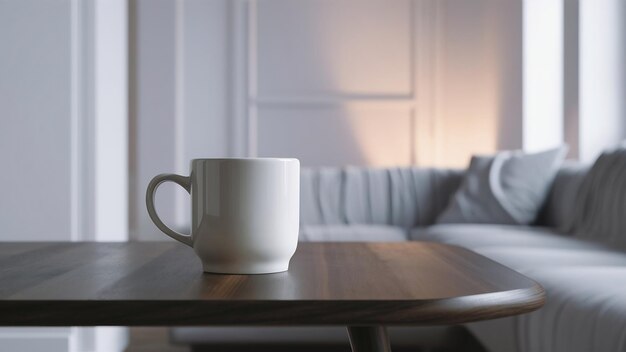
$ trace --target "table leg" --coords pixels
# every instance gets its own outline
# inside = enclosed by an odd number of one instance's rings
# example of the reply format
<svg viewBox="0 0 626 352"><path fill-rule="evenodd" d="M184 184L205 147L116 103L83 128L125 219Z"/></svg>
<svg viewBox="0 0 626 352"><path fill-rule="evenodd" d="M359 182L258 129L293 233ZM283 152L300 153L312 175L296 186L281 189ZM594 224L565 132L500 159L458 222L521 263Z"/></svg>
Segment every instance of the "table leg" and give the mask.
<svg viewBox="0 0 626 352"><path fill-rule="evenodd" d="M383 325L378 326L347 326L352 352L391 352L391 349L386 329Z"/></svg>

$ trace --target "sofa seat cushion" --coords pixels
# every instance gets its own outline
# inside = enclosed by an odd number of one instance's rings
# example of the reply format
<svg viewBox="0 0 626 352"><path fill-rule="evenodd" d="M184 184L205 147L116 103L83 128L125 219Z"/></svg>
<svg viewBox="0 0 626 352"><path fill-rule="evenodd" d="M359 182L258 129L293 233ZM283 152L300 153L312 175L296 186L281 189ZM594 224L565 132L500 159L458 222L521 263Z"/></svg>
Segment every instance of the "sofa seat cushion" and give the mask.
<svg viewBox="0 0 626 352"><path fill-rule="evenodd" d="M300 227L299 240L305 242L319 242L323 241L332 242L392 242L407 241L408 235L405 229L399 227L380 225L310 225Z"/></svg>
<svg viewBox="0 0 626 352"><path fill-rule="evenodd" d="M601 244L582 240L566 236L547 228L512 225L468 224L439 224L430 227L413 229L410 234L410 239L415 240L440 242L462 246L470 249L486 247L532 247L570 249L607 248Z"/></svg>
<svg viewBox="0 0 626 352"><path fill-rule="evenodd" d="M476 252L522 273L526 273L533 270L545 268L549 269L559 267L608 266L622 266L626 267L626 253L609 249L591 248L584 249L580 248L575 248L563 249L559 248L517 247L482 247L472 249Z"/></svg>
<svg viewBox="0 0 626 352"><path fill-rule="evenodd" d="M593 351L597 352L626 351L626 266L606 266L604 267L576 267L535 270L527 273L545 287L547 294L547 303L542 309L518 318L518 334L527 338L519 339L521 351L550 352L580 352Z"/></svg>
<svg viewBox="0 0 626 352"><path fill-rule="evenodd" d="M565 266L554 268L537 268L525 270L525 274L539 282L547 290L547 303L539 310L529 314L513 317L468 324L470 330L489 351L526 352L591 352L626 351L626 266L599 266Z"/></svg>

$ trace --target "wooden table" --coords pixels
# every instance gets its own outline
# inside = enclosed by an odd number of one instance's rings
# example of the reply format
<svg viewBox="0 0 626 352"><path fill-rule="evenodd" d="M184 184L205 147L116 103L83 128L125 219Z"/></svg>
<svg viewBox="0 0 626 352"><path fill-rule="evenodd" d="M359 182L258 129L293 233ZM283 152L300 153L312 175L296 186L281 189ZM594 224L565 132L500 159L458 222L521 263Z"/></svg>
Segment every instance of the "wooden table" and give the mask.
<svg viewBox="0 0 626 352"><path fill-rule="evenodd" d="M508 268L463 248L427 242L388 243L300 243L288 272L264 275L220 275L202 273L200 262L189 247L170 242L140 243L0 243L0 326L104 326L283 325L347 325L353 351L389 351L389 343L384 325L426 325L453 324L504 317L529 312L542 306L545 299L544 289L535 282Z"/></svg>

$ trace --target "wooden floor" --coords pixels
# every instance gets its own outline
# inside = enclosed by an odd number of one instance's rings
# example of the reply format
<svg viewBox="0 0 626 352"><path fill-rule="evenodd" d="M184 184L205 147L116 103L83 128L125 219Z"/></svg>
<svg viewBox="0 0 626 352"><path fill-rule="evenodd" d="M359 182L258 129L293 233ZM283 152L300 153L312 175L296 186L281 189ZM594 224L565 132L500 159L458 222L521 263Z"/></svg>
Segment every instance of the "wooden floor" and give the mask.
<svg viewBox="0 0 626 352"><path fill-rule="evenodd" d="M170 344L169 339L168 328L156 327L132 327L130 330L129 344L125 352L191 352L190 348L186 346L178 346Z"/></svg>

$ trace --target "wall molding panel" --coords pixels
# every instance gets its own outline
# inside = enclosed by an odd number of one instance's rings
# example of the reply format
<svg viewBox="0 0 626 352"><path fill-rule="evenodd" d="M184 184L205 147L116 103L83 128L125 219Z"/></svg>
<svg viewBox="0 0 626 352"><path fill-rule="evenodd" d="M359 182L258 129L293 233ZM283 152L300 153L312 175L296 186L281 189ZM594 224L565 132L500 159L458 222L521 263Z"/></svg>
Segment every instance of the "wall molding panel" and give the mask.
<svg viewBox="0 0 626 352"><path fill-rule="evenodd" d="M433 131L434 127L429 86L433 84L432 67L435 61L433 51L428 49L434 46L432 36L437 31L430 28L432 13L423 12L434 7L436 0L408 0L400 3L405 11L395 10L407 21L402 27L402 32L397 34L404 40L399 39L400 50L405 52L406 71L398 76L406 76L405 88L388 92L365 93L345 91L341 92L334 88L307 94L296 93L282 94L264 90L269 85L261 82L259 65L265 62L261 56L268 42L263 31L272 30L276 33L287 33L286 28L276 29L267 24L261 16L273 15L278 18L285 14L279 13L285 9L298 12L298 6L303 6L310 10L314 1L290 5L279 0L239 0L234 2L233 22L235 27L232 61L236 63L233 74L240 90L235 92L233 102L233 110L237 112L233 139L238 140L239 145L235 150L246 150L246 156L269 156L259 147L265 143L259 140L259 124L264 124L262 111L269 109L281 109L306 113L312 109L322 109L332 107L354 110L390 108L406 108L409 113L409 122L402 121L410 136L409 150L397 151L411 155L404 164L415 164L429 161L433 152L431 147L425 152L418 153L417 138L419 134L421 145L432 145ZM310 38L311 42L320 45L320 51L326 51L323 38ZM369 0L365 4L373 8L380 4L389 4L383 0L373 1ZM329 1L322 1L316 6L329 7L337 5ZM329 57L340 57L340 53L334 53L331 48L324 54ZM353 6L364 6L363 2L355 1ZM326 14L333 11L324 8L319 11ZM307 90L307 81L295 81L304 84L303 89ZM273 72L271 68L264 67L263 72ZM346 147L341 145L342 141L338 140L337 148ZM236 135L245 135L245 139L237 139ZM307 57L305 53L294 55L298 57ZM295 78L313 79L302 75ZM242 112L241 108L242 102L246 107ZM390 124L399 123L389 119ZM372 91L372 86L363 89ZM314 28L305 33L315 32ZM394 70L392 65L386 68ZM310 20L314 27L315 20ZM305 159L303 165L308 165ZM345 162L352 163L350 159ZM291 59L286 57L287 62Z"/></svg>

